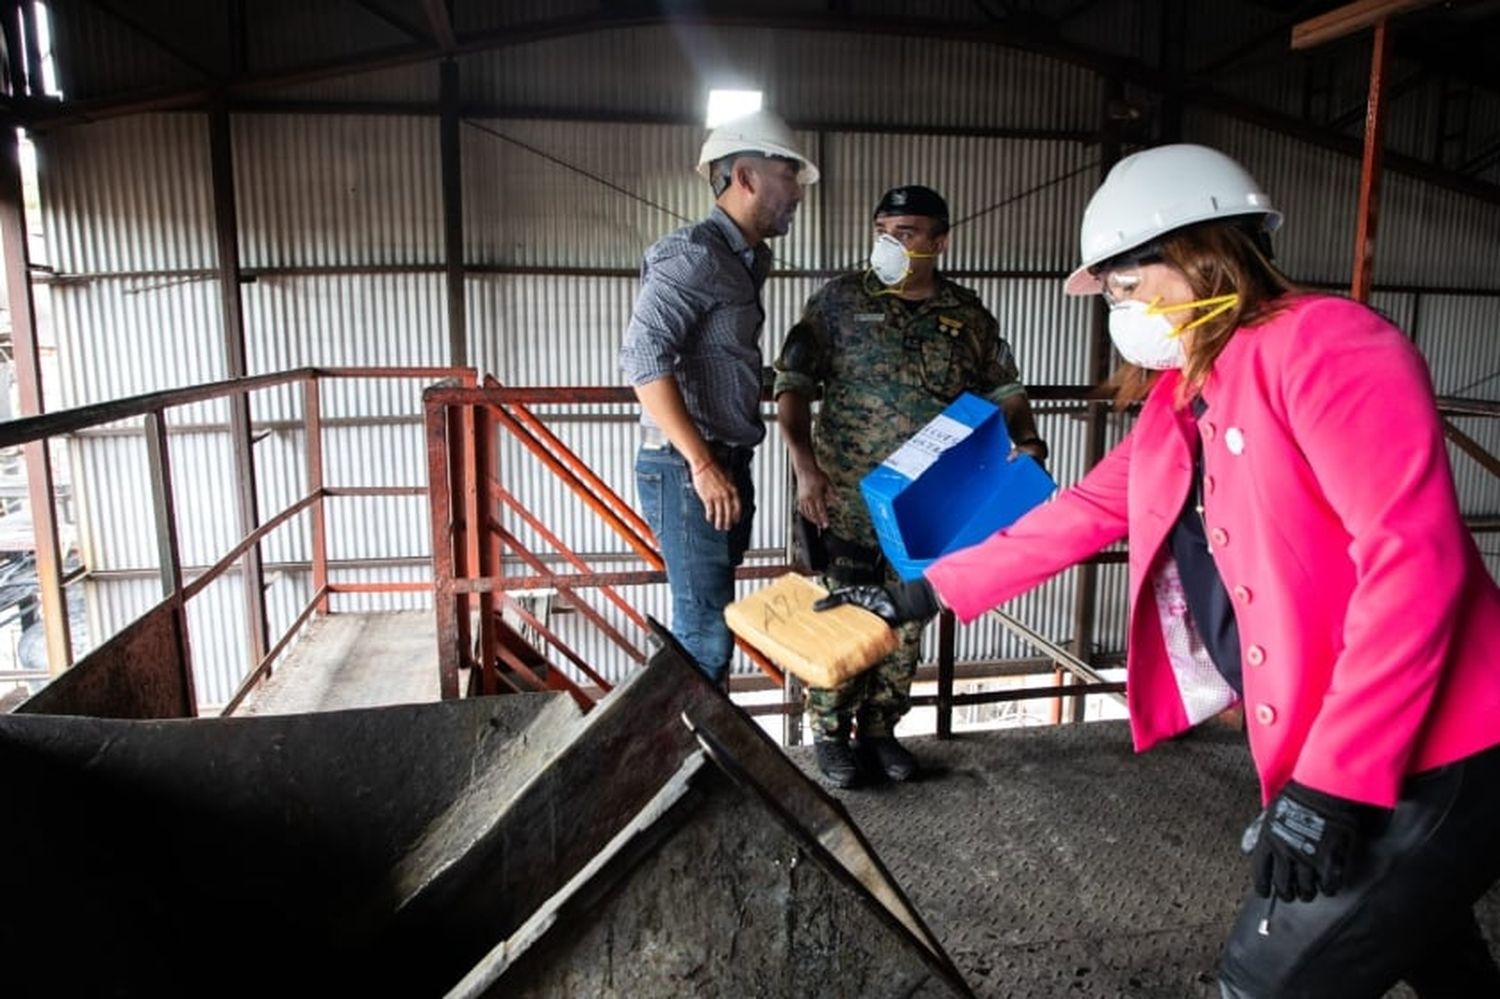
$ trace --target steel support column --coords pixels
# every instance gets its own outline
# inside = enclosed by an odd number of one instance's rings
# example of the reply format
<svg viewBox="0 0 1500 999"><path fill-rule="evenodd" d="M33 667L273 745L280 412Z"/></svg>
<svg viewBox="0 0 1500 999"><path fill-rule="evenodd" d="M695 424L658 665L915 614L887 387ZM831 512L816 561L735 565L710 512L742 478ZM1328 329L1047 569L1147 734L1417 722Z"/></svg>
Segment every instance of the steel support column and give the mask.
<svg viewBox="0 0 1500 999"><path fill-rule="evenodd" d="M1071 652L1080 660L1088 663L1093 652L1099 567L1091 561L1077 566ZM1101 183L1121 157L1122 149L1121 131L1123 122L1109 113L1109 109L1123 105L1125 88L1121 77L1105 78L1101 100L1104 119L1101 133L1099 175ZM1109 376L1112 350L1107 328L1107 310L1102 298L1096 296L1090 318L1088 381L1097 386ZM1092 467L1104 456L1106 449L1107 409L1104 403L1090 403L1088 411L1085 445L1085 467ZM1061 712L1061 700L1056 705Z"/></svg>
<svg viewBox="0 0 1500 999"><path fill-rule="evenodd" d="M448 363L454 366L467 366L466 307L464 273L464 251L460 138L460 92L458 66L454 59L446 59L440 65L440 165L444 219L445 265L448 318L449 350Z"/></svg>
<svg viewBox="0 0 1500 999"><path fill-rule="evenodd" d="M1391 39L1388 19L1382 18L1375 25L1366 118L1355 248L1354 273L1350 297L1359 302L1368 302L1372 283L1382 163L1385 76L1391 48Z"/></svg>
<svg viewBox="0 0 1500 999"><path fill-rule="evenodd" d="M244 378L248 375L240 286L241 272L238 242L237 205L234 185L230 115L221 101L209 113L211 167L214 198L221 310L227 374L230 378ZM253 533L259 525L249 392L228 397L230 432L237 483L238 530L241 537ZM253 665L262 661L268 644L261 551L258 542L245 552L242 573L249 659Z"/></svg>
<svg viewBox="0 0 1500 999"><path fill-rule="evenodd" d="M18 139L13 131L0 150L0 247L3 251L6 287L8 295L15 372L21 416L38 416L43 412L44 404L31 282ZM65 596L61 579L62 554L58 540L49 447L47 440L36 440L21 445L36 548L36 570L49 673L55 676L70 666L72 656Z"/></svg>

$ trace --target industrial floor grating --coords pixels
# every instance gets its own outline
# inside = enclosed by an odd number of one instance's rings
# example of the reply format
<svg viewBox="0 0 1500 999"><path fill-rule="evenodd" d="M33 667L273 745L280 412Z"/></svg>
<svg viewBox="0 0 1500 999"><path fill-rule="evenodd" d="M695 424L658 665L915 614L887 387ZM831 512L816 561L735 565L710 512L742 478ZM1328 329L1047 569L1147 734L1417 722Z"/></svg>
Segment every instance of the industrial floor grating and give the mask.
<svg viewBox="0 0 1500 999"><path fill-rule="evenodd" d="M1071 997L1109 999L1218 999L1214 970L1222 940L1249 880L1237 847L1242 829L1258 811L1258 791L1241 732L1211 726L1137 756L1123 722L966 734L949 741L908 739L928 773L920 782L835 792L979 996L1021 999ZM1500 892L1492 892L1481 905L1480 920L1493 946L1500 944ZM803 770L816 774L809 747L789 750ZM1403 986L1391 992L1393 998L1413 995Z"/></svg>

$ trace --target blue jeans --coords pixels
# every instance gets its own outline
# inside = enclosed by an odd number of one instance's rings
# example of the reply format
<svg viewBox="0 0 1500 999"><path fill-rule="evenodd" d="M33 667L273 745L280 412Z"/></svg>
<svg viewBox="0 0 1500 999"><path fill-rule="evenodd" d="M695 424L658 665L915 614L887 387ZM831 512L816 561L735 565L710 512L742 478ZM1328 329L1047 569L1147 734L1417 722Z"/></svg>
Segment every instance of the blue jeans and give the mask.
<svg viewBox="0 0 1500 999"><path fill-rule="evenodd" d="M660 546L672 596L671 630L712 683L721 683L728 671L734 640L724 620L723 610L734 598L734 572L748 548L754 505L754 488L750 473L751 448L716 448L716 458L732 478L740 494L742 515L729 531L717 531L706 518L704 505L694 489L687 461L668 444L662 447L641 446L636 458L636 478L640 507Z"/></svg>

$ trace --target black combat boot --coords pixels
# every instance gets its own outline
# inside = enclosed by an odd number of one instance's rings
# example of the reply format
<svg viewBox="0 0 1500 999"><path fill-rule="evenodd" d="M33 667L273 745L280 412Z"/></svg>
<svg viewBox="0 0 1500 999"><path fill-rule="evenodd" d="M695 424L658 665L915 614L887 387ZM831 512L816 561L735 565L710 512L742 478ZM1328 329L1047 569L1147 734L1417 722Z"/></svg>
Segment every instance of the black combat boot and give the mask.
<svg viewBox="0 0 1500 999"><path fill-rule="evenodd" d="M916 775L919 768L915 757L892 736L862 736L858 739L860 752L868 758L873 768L882 773L890 780L896 782L907 781Z"/></svg>
<svg viewBox="0 0 1500 999"><path fill-rule="evenodd" d="M841 737L817 738L814 743L817 765L827 784L837 788L850 788L859 785L862 774L858 759L850 747L847 738Z"/></svg>

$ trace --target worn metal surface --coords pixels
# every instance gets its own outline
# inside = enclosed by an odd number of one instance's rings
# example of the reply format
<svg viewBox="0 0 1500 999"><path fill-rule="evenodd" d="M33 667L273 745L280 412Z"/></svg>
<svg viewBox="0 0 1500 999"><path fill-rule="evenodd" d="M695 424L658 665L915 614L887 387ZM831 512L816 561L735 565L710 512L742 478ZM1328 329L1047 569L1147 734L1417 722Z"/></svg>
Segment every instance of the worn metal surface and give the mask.
<svg viewBox="0 0 1500 999"><path fill-rule="evenodd" d="M666 995L688 991L727 995L968 995L968 990L943 949L839 804L805 777L744 713L704 682L681 647L657 625L653 630L662 644L648 666L595 711L596 716L627 710L638 740L658 743L668 738L673 749L650 758L656 793L621 824L610 809L604 824L617 835L596 844L592 860L481 960L454 995ZM658 689L677 700L664 714L634 711L629 702ZM603 746L592 725L569 750L635 750L631 743ZM609 786L611 802L633 764L621 759ZM699 748L732 785L703 777ZM568 838L572 819L565 813L550 823ZM664 764L686 761L662 781ZM687 753L680 753L680 735L691 730Z"/></svg>
<svg viewBox="0 0 1500 999"><path fill-rule="evenodd" d="M620 850L614 870L602 870L571 899L554 931L512 965L507 975L486 989L456 990L452 996L525 997L586 996L610 999L673 995L791 997L957 997L970 993L926 964L913 940L879 917L868 896L837 876L751 796L738 793L709 765L658 806L665 813Z"/></svg>
<svg viewBox="0 0 1500 999"><path fill-rule="evenodd" d="M238 716L288 714L438 701L440 697L433 614L428 610L372 614L345 613L314 617L271 674L254 687L234 713Z"/></svg>
<svg viewBox="0 0 1500 999"><path fill-rule="evenodd" d="M696 745L678 717L689 704L720 697L691 666L657 657L651 669L637 673L587 716L571 739L530 751L526 780L515 774L478 774L473 788L393 873L398 932L404 945L415 947L432 963L423 973L460 964L467 969L510 934L583 867L654 797ZM453 979L427 978L425 985L452 985Z"/></svg>
<svg viewBox="0 0 1500 999"><path fill-rule="evenodd" d="M837 803L814 785L667 640L667 648L585 718L566 698L517 696L319 713L169 722L20 716L0 716L0 777L17 817L0 827L0 851L32 860L7 880L7 904L0 913L0 945L28 960L7 973L7 994L161 995L210 986L216 994L269 994L294 982L299 993L434 995L443 993L495 950L533 962L526 984L572 973L575 961L509 943L531 921L526 939L568 949L605 915L676 942L676 959L639 962L625 995L665 995L678 990L671 972L709 936L721 941L718 959L698 973L727 994L798 994L792 983L815 982L860 957L864 995L967 994L950 960ZM556 900L606 888L591 873L615 864L607 883L634 881L657 903L622 901L560 913ZM701 761L700 740L732 781L708 782L662 825L684 762ZM30 929L80 917L101 940L87 963L67 959L77 942ZM272 932L275 941L227 974L216 940L258 940ZM739 936L724 930L747 921L747 899L754 899L755 925ZM680 866L684 854L711 875L700 878ZM734 982L761 983L741 993Z"/></svg>
<svg viewBox="0 0 1500 999"><path fill-rule="evenodd" d="M1136 756L1125 723L1104 723L964 735L952 741L909 740L931 775L920 782L839 793L840 799L980 996L1051 999L1062 996L1107 999L1218 999L1214 976L1219 949L1249 881L1238 847L1240 833L1259 808L1258 789L1241 733L1211 726ZM1500 955L1500 889L1480 903L1481 922ZM790 755L812 773L811 751L792 748Z"/></svg>
<svg viewBox="0 0 1500 999"><path fill-rule="evenodd" d="M83 658L16 709L18 713L136 719L184 718L196 714L192 680L187 674L187 637L182 626L181 601L174 596L160 603Z"/></svg>
<svg viewBox="0 0 1500 999"><path fill-rule="evenodd" d="M421 974L446 977L436 955L405 947L392 932L394 906L403 893L400 864L447 825L458 801L486 778L526 779L548 737L563 738L576 711L564 698L514 697L293 716L145 722L0 716L0 778L7 790L7 820L0 828L0 851L28 860L7 871L7 904L0 913L0 948L17 958L7 967L7 995L353 994L418 995L442 991L409 987ZM76 938L37 931L38 926L88 925L90 958L78 961ZM254 946L254 953L229 964L224 941Z"/></svg>

